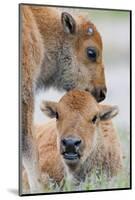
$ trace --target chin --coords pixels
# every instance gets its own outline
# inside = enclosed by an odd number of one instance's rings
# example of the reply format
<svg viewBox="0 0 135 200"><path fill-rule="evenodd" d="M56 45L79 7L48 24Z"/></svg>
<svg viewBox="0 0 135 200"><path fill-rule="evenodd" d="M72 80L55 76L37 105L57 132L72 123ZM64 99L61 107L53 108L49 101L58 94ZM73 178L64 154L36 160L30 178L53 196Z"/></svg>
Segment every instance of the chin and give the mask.
<svg viewBox="0 0 135 200"><path fill-rule="evenodd" d="M64 154L63 157L63 159L65 163L68 167L68 168L72 170L76 170L80 165L81 160L80 159L80 155L78 154Z"/></svg>

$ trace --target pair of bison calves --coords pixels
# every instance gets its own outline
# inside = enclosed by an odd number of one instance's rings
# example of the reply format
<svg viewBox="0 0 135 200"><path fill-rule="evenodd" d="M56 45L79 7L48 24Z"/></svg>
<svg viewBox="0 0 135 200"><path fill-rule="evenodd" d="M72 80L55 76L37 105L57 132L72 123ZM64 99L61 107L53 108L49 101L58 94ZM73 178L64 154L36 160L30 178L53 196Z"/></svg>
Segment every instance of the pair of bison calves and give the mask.
<svg viewBox="0 0 135 200"><path fill-rule="evenodd" d="M27 178L22 176L24 183L28 181L31 193L44 192L44 188L50 179L59 184L66 177L76 185L83 181L90 174L93 169L101 169L109 177L117 174L122 167L122 155L117 133L112 125L111 118L118 114L118 110L116 106L103 105L98 103L104 99L106 95L106 90L102 52L102 42L101 37L95 26L86 17L80 16L73 16L66 12L62 12L51 8L36 6L29 6L21 5L20 8L22 23L21 29L22 33L22 52L21 56L22 74L22 81L21 85L22 91L22 115L21 119L22 129L22 145L23 165L25 169L24 173L27 173ZM34 97L35 91L39 88L44 87L45 89L52 86L60 90L64 90L68 91L61 99L58 103L54 102L42 102L41 109L45 114L54 119L46 125L33 125Z"/></svg>

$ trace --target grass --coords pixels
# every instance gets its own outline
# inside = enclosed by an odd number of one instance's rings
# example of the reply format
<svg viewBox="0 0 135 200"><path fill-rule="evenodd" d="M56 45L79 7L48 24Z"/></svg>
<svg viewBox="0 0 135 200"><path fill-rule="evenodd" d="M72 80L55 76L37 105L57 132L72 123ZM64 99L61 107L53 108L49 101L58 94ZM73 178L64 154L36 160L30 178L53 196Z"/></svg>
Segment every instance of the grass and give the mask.
<svg viewBox="0 0 135 200"><path fill-rule="evenodd" d="M96 169L93 170L90 177L86 177L86 178L85 182L81 182L79 186L74 186L69 180L65 179L63 183L60 184L62 185L58 185L50 180L49 182L49 186L45 187L44 193L63 192L82 191L102 190L109 189L114 189L129 188L130 186L130 143L130 135L128 131L129 130L119 128L118 130L121 143L121 145L124 157L123 161L124 163L124 167L122 171L116 176L112 178L107 178L105 174L102 173L102 169L100 174L98 174ZM28 191L25 193L29 193Z"/></svg>
<svg viewBox="0 0 135 200"><path fill-rule="evenodd" d="M77 186L73 186L68 180L64 180L64 186L61 191L61 186L59 186L56 184L50 182L50 186L47 188L45 190L46 194L48 192L62 192L81 191L85 191L110 189L129 188L130 186L130 143L129 132L125 129L118 129L120 139L124 157L124 167L122 171L116 176L112 178L108 179L106 176L106 175L101 173L100 175L96 173L96 170L93 170L90 177L86 177L86 178L85 182L79 184L81 185Z"/></svg>
<svg viewBox="0 0 135 200"><path fill-rule="evenodd" d="M87 178L86 178L85 182L79 184L81 185L77 186L73 186L68 180L65 180L64 186L61 191L60 187L56 184L50 184L50 186L49 187L45 189L45 193L62 192L80 191L88 191L97 190L112 189L129 188L130 186L130 177L129 173L125 172L121 172L118 176L111 178L110 180L104 175L103 174L98 177L97 176L97 175L93 173L91 177Z"/></svg>

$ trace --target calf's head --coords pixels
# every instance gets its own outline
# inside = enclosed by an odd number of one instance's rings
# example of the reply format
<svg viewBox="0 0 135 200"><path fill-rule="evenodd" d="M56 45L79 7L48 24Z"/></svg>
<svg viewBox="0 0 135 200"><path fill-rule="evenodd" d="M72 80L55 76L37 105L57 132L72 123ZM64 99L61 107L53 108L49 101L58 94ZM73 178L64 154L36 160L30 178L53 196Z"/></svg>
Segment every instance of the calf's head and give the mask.
<svg viewBox="0 0 135 200"><path fill-rule="evenodd" d="M103 49L102 40L100 34L97 30L94 24L90 21L82 16L74 17L68 13L64 12L61 17L64 33L64 37L63 46L66 45L66 48L63 48L64 53L65 57L62 61L62 70L60 75L61 79L64 79L63 83L61 83L61 86L68 91L74 88L84 90L91 92L98 102L103 101L106 96L106 87L104 69L103 58L102 53ZM67 46L69 47L67 52ZM65 63L63 67L63 62ZM64 61L67 60L67 62Z"/></svg>
<svg viewBox="0 0 135 200"><path fill-rule="evenodd" d="M58 140L57 142L58 148L65 163L70 169L74 170L80 166L88 157L93 149L94 145L97 135L97 131L100 125L100 120L106 120L110 119L115 116L118 112L117 106L102 106L98 104L92 95L87 92L78 90L72 90L63 96L59 102L43 101L41 105L41 110L47 115L52 118L56 118L57 128L57 136Z"/></svg>

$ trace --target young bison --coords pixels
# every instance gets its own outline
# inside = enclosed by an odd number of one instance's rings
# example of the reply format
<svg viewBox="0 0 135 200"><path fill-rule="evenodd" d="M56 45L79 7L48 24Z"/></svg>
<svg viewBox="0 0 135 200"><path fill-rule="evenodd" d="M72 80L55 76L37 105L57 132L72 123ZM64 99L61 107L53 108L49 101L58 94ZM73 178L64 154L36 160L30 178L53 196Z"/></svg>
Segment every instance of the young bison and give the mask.
<svg viewBox="0 0 135 200"><path fill-rule="evenodd" d="M118 111L117 106L101 105L96 102L96 101L88 92L76 90L73 90L64 95L58 103L49 101L44 101L41 106L41 110L50 117L56 119L46 125L42 125L36 126L36 142L38 150L39 158L39 165L41 173L41 180L42 184L47 184L47 180L46 175L48 174L50 178L59 183L63 180L64 176L71 179L74 184L77 184L84 180L90 174L92 170L100 170L105 173L107 177L111 177L117 174L122 168L122 155L117 132L115 130L112 123L111 118L117 115Z"/></svg>
<svg viewBox="0 0 135 200"><path fill-rule="evenodd" d="M93 23L87 19L81 16L73 16L66 12L61 12L53 8L37 6L32 6L20 5L20 15L21 21L20 32L22 33L21 38L21 49L22 51L20 55L21 61L21 90L22 94L21 107L21 119L20 123L22 135L21 143L23 155L23 164L26 168L32 193L41 191L41 185L39 181L38 170L36 166L35 158L37 157L35 147L33 143L33 121L34 99L35 88L39 88L43 86L45 88L52 86L60 90L64 90L68 91L74 88L82 89L92 93L98 101L102 101L106 95L106 90L103 61L102 52L102 41L99 33ZM33 177L32 172L37 171L37 177Z"/></svg>

